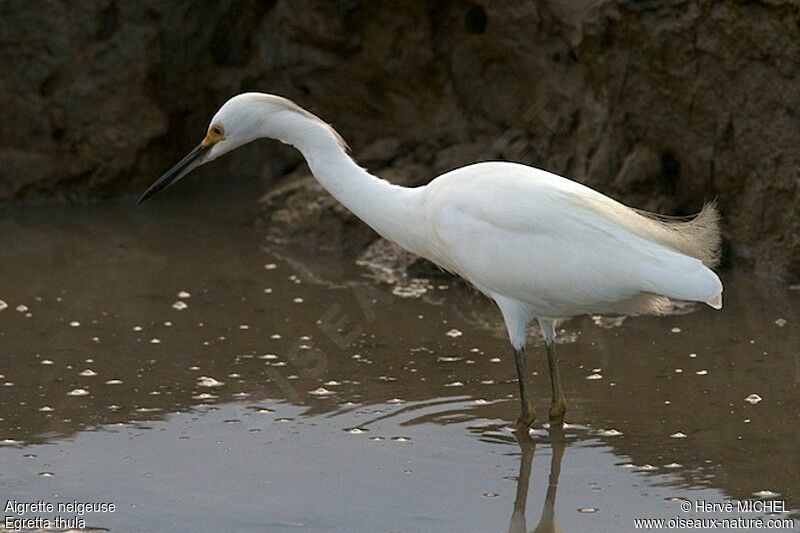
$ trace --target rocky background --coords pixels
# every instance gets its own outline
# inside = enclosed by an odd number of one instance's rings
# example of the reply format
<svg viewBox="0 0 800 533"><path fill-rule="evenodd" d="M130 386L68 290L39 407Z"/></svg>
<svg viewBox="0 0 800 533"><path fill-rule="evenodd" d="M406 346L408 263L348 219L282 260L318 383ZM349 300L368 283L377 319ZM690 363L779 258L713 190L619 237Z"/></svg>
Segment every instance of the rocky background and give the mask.
<svg viewBox="0 0 800 533"><path fill-rule="evenodd" d="M562 173L637 207L675 214L693 213L708 199L717 197L722 210L729 260L763 274L793 280L800 278L800 7L793 1L678 0L424 1L241 1L83 0L79 2L5 0L0 7L0 200L8 202L73 201L138 193L201 138L211 115L227 97L247 89L287 95L333 124L350 143L358 162L394 181L415 185L458 165L492 157L516 160ZM297 153L280 145L261 143L212 165L205 173L216 176L262 176L274 183L264 200L267 231L272 238L321 243L333 236L356 254L375 239L309 179Z"/></svg>

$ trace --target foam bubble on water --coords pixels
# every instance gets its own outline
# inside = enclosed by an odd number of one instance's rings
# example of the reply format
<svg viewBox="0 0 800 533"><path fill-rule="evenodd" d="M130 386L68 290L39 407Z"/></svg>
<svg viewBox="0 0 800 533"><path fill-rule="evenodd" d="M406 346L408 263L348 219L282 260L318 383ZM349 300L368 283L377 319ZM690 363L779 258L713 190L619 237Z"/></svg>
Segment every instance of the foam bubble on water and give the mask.
<svg viewBox="0 0 800 533"><path fill-rule="evenodd" d="M437 357L437 361L440 362L455 362L463 360L463 357L453 357L439 356L441 357Z"/></svg>
<svg viewBox="0 0 800 533"><path fill-rule="evenodd" d="M472 402L478 405L484 405L489 403L490 402L485 399L481 398L477 398Z"/></svg>
<svg viewBox="0 0 800 533"><path fill-rule="evenodd" d="M90 395L88 391L82 388L77 388L70 391L66 394L69 396L83 396Z"/></svg>
<svg viewBox="0 0 800 533"><path fill-rule="evenodd" d="M591 317L593 322L596 326L601 327L605 329L610 329L622 326L623 322L627 319L627 316L608 317L600 315L594 315Z"/></svg>
<svg viewBox="0 0 800 533"><path fill-rule="evenodd" d="M592 514L598 512L599 509L594 507L582 507L577 509L577 512L587 514Z"/></svg>
<svg viewBox="0 0 800 533"><path fill-rule="evenodd" d="M387 402L385 403L392 404L400 404L405 403L405 400L398 398L394 398L387 400Z"/></svg>
<svg viewBox="0 0 800 533"><path fill-rule="evenodd" d="M275 340L280 339L282 338L280 334L274 334L270 336L270 338Z"/></svg>
<svg viewBox="0 0 800 533"><path fill-rule="evenodd" d="M116 379L112 379L105 382L106 385L116 385L121 384L124 382L122 380Z"/></svg>
<svg viewBox="0 0 800 533"><path fill-rule="evenodd" d="M408 437L402 436L395 436L397 437L392 437L391 440L397 442L409 442L412 440Z"/></svg>
<svg viewBox="0 0 800 533"><path fill-rule="evenodd" d="M455 338L462 336L464 334L459 330L454 328L446 332L446 335L450 337Z"/></svg>
<svg viewBox="0 0 800 533"><path fill-rule="evenodd" d="M460 381L453 381L455 382L448 383L443 386L447 387L459 387L464 385L464 383Z"/></svg>
<svg viewBox="0 0 800 533"><path fill-rule="evenodd" d="M753 405L754 405L762 401L764 399L759 395L754 393L749 395L749 396L745 398L745 401Z"/></svg>
<svg viewBox="0 0 800 533"><path fill-rule="evenodd" d="M687 438L687 435L684 433L679 431L670 435L671 438Z"/></svg>
<svg viewBox="0 0 800 533"><path fill-rule="evenodd" d="M770 490L761 490L759 491L753 492L753 495L759 498L772 498L776 497L780 495L781 494Z"/></svg>
<svg viewBox="0 0 800 533"><path fill-rule="evenodd" d="M51 412L55 410L52 407L48 406L42 406L42 407L38 409L38 411L43 412Z"/></svg>
<svg viewBox="0 0 800 533"><path fill-rule="evenodd" d="M175 302L174 302L172 306L173 308L174 309L178 311L182 311L188 308L188 304L183 301L179 300Z"/></svg>
<svg viewBox="0 0 800 533"><path fill-rule="evenodd" d="M22 313L27 312L29 308L25 305L23 304L19 304L21 305L17 305L15 309L19 312Z"/></svg>
<svg viewBox="0 0 800 533"><path fill-rule="evenodd" d="M658 469L656 468L659 468L649 464L645 464L638 467L637 466L638 470L643 471L652 471Z"/></svg>
<svg viewBox="0 0 800 533"><path fill-rule="evenodd" d="M75 320L72 320L69 325L72 327L78 327L81 325L79 321Z"/></svg>
<svg viewBox="0 0 800 533"><path fill-rule="evenodd" d="M269 366L279 367L288 365L287 364L286 362L278 361L278 362L273 363Z"/></svg>
<svg viewBox="0 0 800 533"><path fill-rule="evenodd" d="M264 265L264 269L267 270L273 270L277 269L277 265L274 263L268 263Z"/></svg>
<svg viewBox="0 0 800 533"><path fill-rule="evenodd" d="M602 429L597 432L598 435L604 437L612 437L621 436L624 434L623 433L613 428L609 429Z"/></svg>
<svg viewBox="0 0 800 533"><path fill-rule="evenodd" d="M673 463L665 464L664 467L665 468L673 469L680 468L684 465L674 462Z"/></svg>
<svg viewBox="0 0 800 533"><path fill-rule="evenodd" d="M97 373L90 369L86 369L78 374L81 376L86 377L92 377L97 376Z"/></svg>
<svg viewBox="0 0 800 533"><path fill-rule="evenodd" d="M45 359L41 361L40 364L45 365L53 365L54 363L53 361L48 359Z"/></svg>
<svg viewBox="0 0 800 533"><path fill-rule="evenodd" d="M238 399L244 399L250 396L251 394L244 392L237 392L232 395L233 398Z"/></svg>
<svg viewBox="0 0 800 533"><path fill-rule="evenodd" d="M191 297L191 295L188 291L182 290L177 293L177 297L180 299L186 299Z"/></svg>
<svg viewBox="0 0 800 533"><path fill-rule="evenodd" d="M337 386L341 385L341 382L334 380L330 380L326 382L323 384L326 386Z"/></svg>
<svg viewBox="0 0 800 533"><path fill-rule="evenodd" d="M201 376L197 378L197 385L203 387L220 387L224 385L224 382L219 381L212 377L208 376Z"/></svg>
<svg viewBox="0 0 800 533"><path fill-rule="evenodd" d="M16 440L8 438L0 440L0 446L15 446L20 444L20 442Z"/></svg>
<svg viewBox="0 0 800 533"><path fill-rule="evenodd" d="M262 414L266 414L275 412L273 411L275 410L270 408L264 407L258 407L254 408L255 412Z"/></svg>
<svg viewBox="0 0 800 533"><path fill-rule="evenodd" d="M501 359L498 357L493 357L495 358L491 358L489 361L493 363L497 363L501 362Z"/></svg>
<svg viewBox="0 0 800 533"><path fill-rule="evenodd" d="M367 431L369 431L368 430L361 428L356 427L352 428L348 428L343 431L345 431L351 434L361 434Z"/></svg>
<svg viewBox="0 0 800 533"><path fill-rule="evenodd" d="M691 358L696 358L697 356L697 354L695 353L690 353L688 356Z"/></svg>
<svg viewBox="0 0 800 533"><path fill-rule="evenodd" d="M265 360L274 360L278 358L278 356L274 354L265 354L257 357L260 359Z"/></svg>
<svg viewBox="0 0 800 533"><path fill-rule="evenodd" d="M777 326L782 328L787 324L787 320L784 318L779 318L775 320L776 327Z"/></svg>
<svg viewBox="0 0 800 533"><path fill-rule="evenodd" d="M323 387L320 387L316 389L308 392L310 395L319 396L325 396L333 394L333 392Z"/></svg>
<svg viewBox="0 0 800 533"><path fill-rule="evenodd" d="M161 342L161 340L157 338L152 338L150 341L151 344L160 344Z"/></svg>
<svg viewBox="0 0 800 533"><path fill-rule="evenodd" d="M53 477L55 474L53 472L49 472L45 471L44 472L40 472L38 475L42 477Z"/></svg>
<svg viewBox="0 0 800 533"><path fill-rule="evenodd" d="M597 380L602 379L602 375L598 373L594 373L589 375L584 379L591 380Z"/></svg>
<svg viewBox="0 0 800 533"><path fill-rule="evenodd" d="M0 301L0 311L2 311L8 308L8 304L5 301L1 300Z"/></svg>
<svg viewBox="0 0 800 533"><path fill-rule="evenodd" d="M681 328L677 327L674 327L670 329L671 333L680 333L682 331Z"/></svg>
<svg viewBox="0 0 800 533"><path fill-rule="evenodd" d="M161 409L156 407L149 408L145 407L135 408L135 412L142 413L158 412L162 410Z"/></svg>
<svg viewBox="0 0 800 533"><path fill-rule="evenodd" d="M707 375L708 373L708 371L704 369L703 370L699 370L695 372L697 376L698 375Z"/></svg>
<svg viewBox="0 0 800 533"><path fill-rule="evenodd" d="M482 493L482 497L491 499L499 497L499 493L492 492Z"/></svg>
<svg viewBox="0 0 800 533"><path fill-rule="evenodd" d="M303 298L299 297L297 297L293 299L293 302L299 304L304 302Z"/></svg>
<svg viewBox="0 0 800 533"><path fill-rule="evenodd" d="M374 441L383 441L384 439L383 437L377 436L373 436L372 438L371 436L369 440Z"/></svg>
<svg viewBox="0 0 800 533"><path fill-rule="evenodd" d="M218 397L218 396L208 393L199 393L201 394L193 395L192 397L193 399L200 400L205 400L214 399Z"/></svg>
<svg viewBox="0 0 800 533"><path fill-rule="evenodd" d="M675 368L674 371L674 373L682 373L683 371L683 369L679 368Z"/></svg>
<svg viewBox="0 0 800 533"><path fill-rule="evenodd" d="M137 325L132 328L133 331L139 332L143 330L143 327L138 325Z"/></svg>

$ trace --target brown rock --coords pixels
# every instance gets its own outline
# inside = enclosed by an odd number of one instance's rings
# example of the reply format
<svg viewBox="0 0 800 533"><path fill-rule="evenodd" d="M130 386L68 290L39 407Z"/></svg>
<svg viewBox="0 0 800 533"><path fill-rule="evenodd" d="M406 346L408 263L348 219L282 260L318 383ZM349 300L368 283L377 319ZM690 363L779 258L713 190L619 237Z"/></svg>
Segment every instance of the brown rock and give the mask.
<svg viewBox="0 0 800 533"><path fill-rule="evenodd" d="M415 182L464 163L497 157L521 161L569 176L636 206L684 215L698 210L704 200L718 196L725 230L735 261L770 275L800 279L800 124L796 110L800 105L800 28L800 5L788 0L764 2L687 1L678 3L619 0L582 2L576 0L439 2L307 2L300 8L291 2L225 1L214 3L100 0L74 3L0 2L0 108L5 126L0 130L0 199L23 200L43 195L72 198L137 193L199 140L215 108L231 95L244 90L260 90L289 96L336 126L369 168ZM258 174L268 161L272 173L291 166L298 156L283 148L259 146L215 163L213 174ZM284 208L308 209L301 199L321 210L324 203L309 192ZM401 172L418 164L408 178Z"/></svg>

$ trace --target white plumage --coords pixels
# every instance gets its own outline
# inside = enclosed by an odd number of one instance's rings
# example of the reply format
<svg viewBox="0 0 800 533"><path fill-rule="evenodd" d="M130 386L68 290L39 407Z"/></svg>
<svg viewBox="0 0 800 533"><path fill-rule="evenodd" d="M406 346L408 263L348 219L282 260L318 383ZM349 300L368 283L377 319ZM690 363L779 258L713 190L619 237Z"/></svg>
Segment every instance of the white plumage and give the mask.
<svg viewBox="0 0 800 533"><path fill-rule="evenodd" d="M230 99L212 119L206 138L188 156L149 188L140 201L173 183L198 166L257 138L273 138L299 148L319 182L352 212L386 238L460 276L496 302L503 316L516 357L522 405L520 424L530 425L534 417L532 390L524 352L526 327L534 317L539 321L547 348L553 394L550 422L562 424L566 403L561 387L554 343L556 320L586 313L659 313L671 299L704 302L715 308L722 307L722 284L712 269L718 259L720 242L717 212L711 203L693 220L674 220L632 209L586 186L548 172L517 163L487 162L472 164L441 175L425 186L412 189L393 185L368 173L347 155L345 142L327 123L290 101L273 95L246 93Z"/></svg>

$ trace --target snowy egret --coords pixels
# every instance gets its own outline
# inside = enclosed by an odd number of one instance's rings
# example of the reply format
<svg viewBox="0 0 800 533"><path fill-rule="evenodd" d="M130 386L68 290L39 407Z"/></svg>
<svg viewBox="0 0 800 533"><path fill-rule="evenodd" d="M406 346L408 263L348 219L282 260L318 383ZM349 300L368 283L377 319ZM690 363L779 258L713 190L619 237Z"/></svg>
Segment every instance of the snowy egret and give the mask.
<svg viewBox="0 0 800 533"><path fill-rule="evenodd" d="M521 164L496 161L471 164L440 175L424 187L410 188L394 185L369 173L349 157L347 144L331 126L288 99L269 94L247 93L230 98L215 114L201 143L150 187L140 198L140 203L183 177L199 166L258 138L276 139L300 150L315 177L334 197L380 235L468 281L497 304L504 319L514 353L519 382L521 411L518 422L523 427L531 425L535 418L532 385L525 352L527 326L534 319L538 320L545 343L552 387L551 424L562 425L566 408L555 348L556 321L584 313L662 313L672 300L704 302L718 310L722 305L722 283L711 269L718 260L720 240L717 210L709 203L691 220L672 219L632 209L588 187L554 174Z"/></svg>

